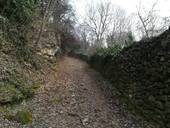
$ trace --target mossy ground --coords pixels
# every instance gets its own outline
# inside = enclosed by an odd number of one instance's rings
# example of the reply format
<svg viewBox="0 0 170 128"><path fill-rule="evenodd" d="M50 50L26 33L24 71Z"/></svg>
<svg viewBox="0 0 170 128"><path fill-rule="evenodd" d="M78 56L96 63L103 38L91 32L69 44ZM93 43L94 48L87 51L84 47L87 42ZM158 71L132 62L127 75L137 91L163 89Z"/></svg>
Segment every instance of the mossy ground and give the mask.
<svg viewBox="0 0 170 128"><path fill-rule="evenodd" d="M28 109L23 109L19 111L18 111L15 116L15 120L20 123L23 124L27 124L32 122L32 112Z"/></svg>
<svg viewBox="0 0 170 128"><path fill-rule="evenodd" d="M0 104L2 105L11 104L15 104L22 101L23 100L27 98L29 98L33 97L37 89L43 84L42 81L32 81L28 78L25 77L21 75L15 74L10 76L8 81L1 84L0 85Z"/></svg>
<svg viewBox="0 0 170 128"><path fill-rule="evenodd" d="M26 85L20 85L19 87L15 85L5 84L6 85L1 85L0 88L0 103L1 105L10 104L14 104L19 102L27 98L29 98L33 97L36 91L40 86L39 84L34 84L30 86Z"/></svg>
<svg viewBox="0 0 170 128"><path fill-rule="evenodd" d="M50 99L50 102L53 104L58 104L62 102L62 99L59 97L52 97L54 98Z"/></svg>
<svg viewBox="0 0 170 128"><path fill-rule="evenodd" d="M0 104L5 104L12 103L14 101L18 101L22 99L23 97L23 96L22 92L17 89L16 89L14 85L4 85L6 86L1 86L0 89Z"/></svg>
<svg viewBox="0 0 170 128"><path fill-rule="evenodd" d="M18 110L14 113L13 111L8 108L8 110L4 109L2 110L3 112L3 118L8 120L11 121L17 121L19 123L23 124L27 124L32 122L32 117L33 119L32 114L32 112L27 108L19 108L19 110Z"/></svg>

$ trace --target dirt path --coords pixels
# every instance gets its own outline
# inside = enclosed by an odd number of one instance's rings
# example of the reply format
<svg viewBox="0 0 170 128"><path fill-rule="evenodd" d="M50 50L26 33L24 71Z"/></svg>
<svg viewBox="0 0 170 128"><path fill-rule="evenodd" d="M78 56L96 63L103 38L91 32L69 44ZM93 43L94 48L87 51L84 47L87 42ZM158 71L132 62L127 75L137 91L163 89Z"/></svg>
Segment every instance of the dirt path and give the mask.
<svg viewBox="0 0 170 128"><path fill-rule="evenodd" d="M100 75L93 70L89 68L87 64L79 60L72 58L68 57L64 57L59 66L59 70L57 72L49 73L47 75L47 84L39 90L38 94L32 99L26 102L25 105L31 109L33 113L33 120L32 124L24 125L26 126L15 123L9 123L9 122L5 124L5 128L49 128L142 128L147 127L143 122L137 123L131 114L127 113L119 103L116 97L112 97L112 104L106 99L104 92L99 87L108 84Z"/></svg>

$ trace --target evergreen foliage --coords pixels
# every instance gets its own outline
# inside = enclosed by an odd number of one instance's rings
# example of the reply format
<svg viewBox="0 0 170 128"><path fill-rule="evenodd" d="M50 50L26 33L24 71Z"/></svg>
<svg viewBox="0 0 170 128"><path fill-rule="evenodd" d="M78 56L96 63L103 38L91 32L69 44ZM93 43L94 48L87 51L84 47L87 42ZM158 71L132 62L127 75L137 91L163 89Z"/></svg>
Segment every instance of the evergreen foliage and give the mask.
<svg viewBox="0 0 170 128"><path fill-rule="evenodd" d="M11 22L23 24L28 24L31 20L31 18L34 12L35 8L37 4L37 0L7 0L6 6L4 8L4 12L3 12L6 18L7 17L10 21Z"/></svg>
<svg viewBox="0 0 170 128"><path fill-rule="evenodd" d="M102 56L109 56L109 55L113 56L118 54L121 50L122 49L120 45L114 45L113 47L105 48L100 48L96 49L96 53L95 54Z"/></svg>

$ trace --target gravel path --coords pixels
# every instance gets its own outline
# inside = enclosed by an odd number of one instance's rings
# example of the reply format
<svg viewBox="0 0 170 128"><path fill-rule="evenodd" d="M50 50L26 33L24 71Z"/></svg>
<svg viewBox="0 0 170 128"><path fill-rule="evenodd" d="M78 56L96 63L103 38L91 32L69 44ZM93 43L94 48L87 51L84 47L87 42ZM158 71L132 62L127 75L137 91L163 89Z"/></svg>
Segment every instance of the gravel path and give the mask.
<svg viewBox="0 0 170 128"><path fill-rule="evenodd" d="M46 84L42 87L34 98L24 103L27 106L32 110L33 114L33 121L31 124L23 125L13 122L8 122L10 121L0 119L0 128L61 128L148 128L149 126L145 123L141 121L135 119L131 114L127 112L124 108L119 102L116 96L112 96L112 100L109 100L104 90L100 89L100 86L104 87L110 84L102 78L99 74L90 68L88 66L86 63L76 59L68 57L64 57L59 66L59 70L51 73L47 73L46 80Z"/></svg>

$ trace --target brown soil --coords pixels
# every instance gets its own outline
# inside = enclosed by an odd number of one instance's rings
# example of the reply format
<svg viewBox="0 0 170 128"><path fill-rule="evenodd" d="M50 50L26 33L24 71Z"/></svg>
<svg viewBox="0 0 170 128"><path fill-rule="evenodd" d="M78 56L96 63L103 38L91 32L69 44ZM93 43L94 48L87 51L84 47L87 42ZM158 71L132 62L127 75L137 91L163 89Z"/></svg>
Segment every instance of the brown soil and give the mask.
<svg viewBox="0 0 170 128"><path fill-rule="evenodd" d="M147 124L140 120L135 119L133 115L132 115L124 109L123 105L119 103L119 101L117 97L112 96L110 101L105 90L100 88L108 85L106 84L110 84L96 72L89 67L86 63L76 59L68 57L64 57L60 63L57 71L49 72L46 71L46 84L40 88L38 93L34 98L29 100L23 104L31 109L33 113L33 120L32 124L22 125L15 122L10 122L6 120L0 119L0 127L11 128L148 128Z"/></svg>

